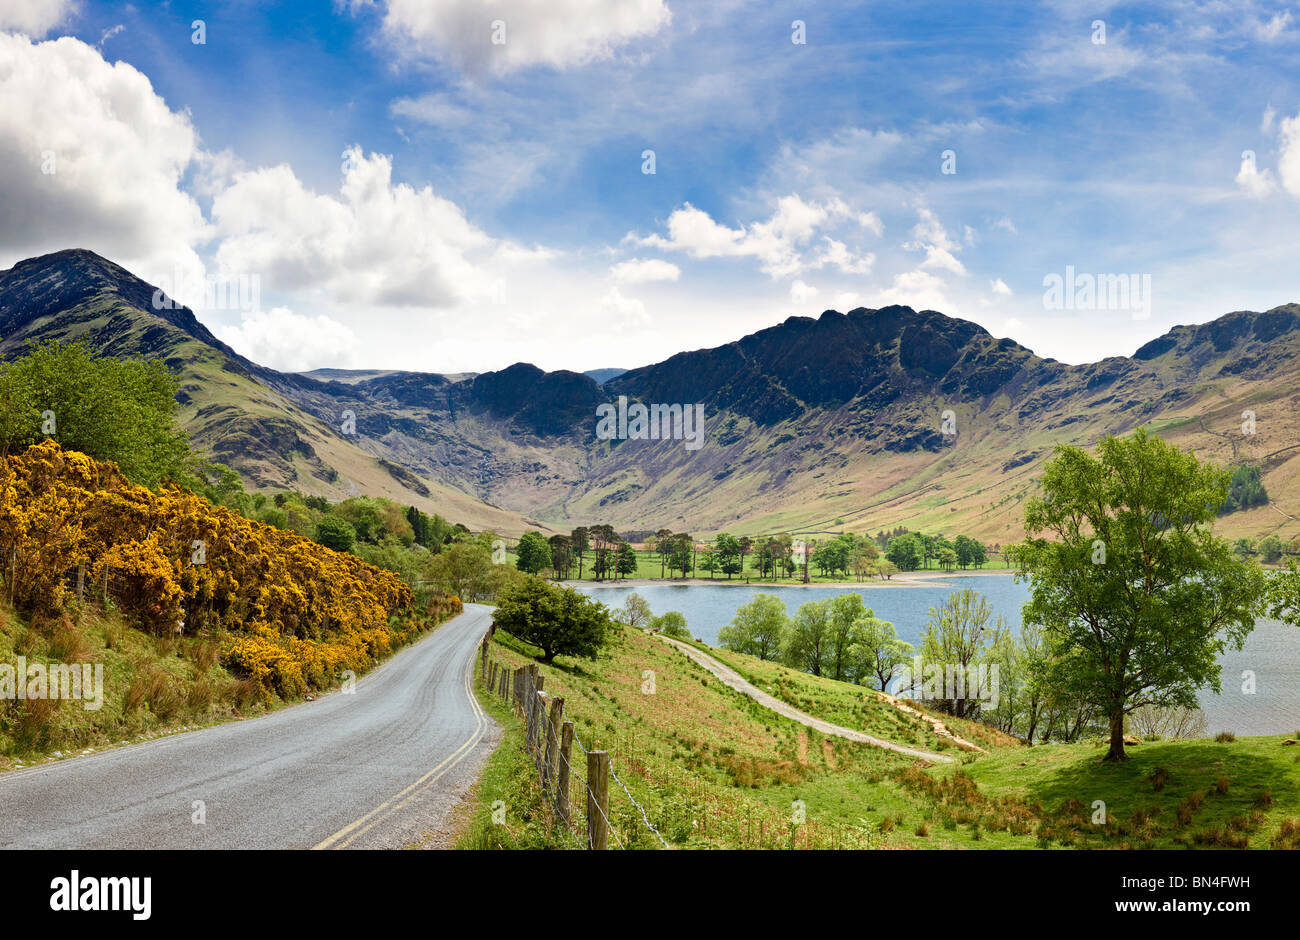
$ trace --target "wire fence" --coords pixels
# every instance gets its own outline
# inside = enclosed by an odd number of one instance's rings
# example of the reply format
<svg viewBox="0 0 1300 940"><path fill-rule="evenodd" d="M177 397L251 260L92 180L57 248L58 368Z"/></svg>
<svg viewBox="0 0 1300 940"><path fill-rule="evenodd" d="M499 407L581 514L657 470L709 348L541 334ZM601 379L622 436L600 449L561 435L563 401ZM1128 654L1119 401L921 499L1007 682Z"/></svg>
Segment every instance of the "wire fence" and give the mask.
<svg viewBox="0 0 1300 940"><path fill-rule="evenodd" d="M576 735L573 721L565 718L565 699L544 691L545 679L535 663L516 668L491 659L490 633L483 641L480 652L480 673L487 688L512 704L517 715L525 721L525 746L539 777L544 805L552 826L565 832L578 849L636 848L646 837L628 827L642 826L664 848L671 847L651 821L648 812L614 770L608 751L588 749ZM620 813L611 809L611 791L618 801L626 800L628 812ZM621 833L611 820L616 817L625 822ZM610 790L611 779L618 790Z"/></svg>

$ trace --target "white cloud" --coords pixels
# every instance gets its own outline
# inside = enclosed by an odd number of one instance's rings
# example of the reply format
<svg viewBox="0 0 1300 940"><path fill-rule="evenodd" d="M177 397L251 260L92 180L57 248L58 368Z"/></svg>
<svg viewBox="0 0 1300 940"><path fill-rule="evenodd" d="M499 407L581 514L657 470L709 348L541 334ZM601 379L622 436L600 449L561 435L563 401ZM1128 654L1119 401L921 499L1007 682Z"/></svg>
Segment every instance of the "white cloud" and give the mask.
<svg viewBox="0 0 1300 940"><path fill-rule="evenodd" d="M1273 16L1266 22L1261 20L1256 22L1254 27L1257 38L1266 42L1274 41L1286 31L1292 20L1291 11L1284 11Z"/></svg>
<svg viewBox="0 0 1300 940"><path fill-rule="evenodd" d="M790 288L790 297L792 302L801 306L805 304L820 293L817 288L807 284L800 279L796 279L792 284Z"/></svg>
<svg viewBox="0 0 1300 940"><path fill-rule="evenodd" d="M671 12L662 0L497 0L488 3L478 0L348 0L351 8L383 5L383 34L402 51L417 56L445 60L466 71L502 74L530 66L541 65L562 69L609 57L627 42L656 34L671 22ZM503 24L504 34L495 24Z"/></svg>
<svg viewBox="0 0 1300 940"><path fill-rule="evenodd" d="M215 331L219 338L243 355L255 362L282 371L295 372L324 367L347 367L355 365L356 336L347 326L326 316L306 316L294 313L285 307L276 307L268 311L256 311L245 315L238 326L217 327Z"/></svg>
<svg viewBox="0 0 1300 940"><path fill-rule="evenodd" d="M751 257L759 260L761 270L774 278L794 275L808 267L821 267L829 263L847 265L846 269L869 269L872 257L855 258L843 244L831 240L819 257L805 257L804 249L820 228L850 220L868 228L880 223L871 213L856 214L842 200L835 198L822 202L806 202L795 193L777 199L776 209L767 220L731 228L717 222L707 213L687 203L669 215L667 239L657 234L641 238L629 234L628 241L666 251L682 251L697 259L720 257Z"/></svg>
<svg viewBox="0 0 1300 940"><path fill-rule="evenodd" d="M1276 185L1272 175L1268 169L1258 170L1254 153L1249 150L1243 154L1239 171L1235 178L1236 184L1240 187L1250 196L1256 198L1264 197L1276 189Z"/></svg>
<svg viewBox="0 0 1300 940"><path fill-rule="evenodd" d="M610 272L615 279L625 284L637 284L658 281L678 281L681 271L677 265L658 259L632 259L612 265Z"/></svg>
<svg viewBox="0 0 1300 940"><path fill-rule="evenodd" d="M1270 103L1266 108L1261 117L1260 129L1261 133L1267 134L1271 133L1276 114L1275 108Z"/></svg>
<svg viewBox="0 0 1300 940"><path fill-rule="evenodd" d="M990 288L995 295L1004 296L1011 296L1012 292L1008 285L1002 279L998 278L990 282Z"/></svg>
<svg viewBox="0 0 1300 940"><path fill-rule="evenodd" d="M287 164L240 173L213 201L212 218L222 238L216 258L223 271L258 273L273 291L327 287L334 298L345 303L397 307L443 308L492 296L512 265L545 259L552 254L495 240L470 222L458 206L426 188L392 183L392 158L378 154L364 156L358 147L347 150L339 196L314 193L305 186Z"/></svg>
<svg viewBox="0 0 1300 940"><path fill-rule="evenodd" d="M861 298L859 294L855 292L842 292L837 294L834 300L835 308L841 311L847 311L861 306L860 302Z"/></svg>
<svg viewBox="0 0 1300 940"><path fill-rule="evenodd" d="M893 285L880 293L880 302L882 306L894 304L907 305L917 310L934 309L952 315L957 315L957 311L945 293L945 285L942 279L926 271L915 270L897 275L893 281Z"/></svg>
<svg viewBox="0 0 1300 940"><path fill-rule="evenodd" d="M924 207L918 210L920 219L912 231L913 240L903 244L904 249L925 252L926 256L921 267L948 271L960 275L967 273L964 265L955 257L955 253L961 251L961 246L951 238L935 213Z"/></svg>
<svg viewBox="0 0 1300 940"><path fill-rule="evenodd" d="M126 63L108 64L96 49L70 36L37 44L20 35L0 33L0 167L0 255L20 258L71 247L90 248L145 275L202 276L202 265L192 247L207 236L207 227L197 202L181 188L181 179L199 152L199 139L186 114L171 111L145 75Z"/></svg>
<svg viewBox="0 0 1300 940"><path fill-rule="evenodd" d="M1009 336L1023 329L1023 323L1018 319L1013 317L1007 319L1003 325L1003 329L1006 333Z"/></svg>
<svg viewBox="0 0 1300 940"><path fill-rule="evenodd" d="M448 95L440 93L431 93L413 98L399 98L390 103L390 113L396 117L404 117L426 124L444 127L462 127L472 122L482 121L482 116L461 105L454 102Z"/></svg>
<svg viewBox="0 0 1300 940"><path fill-rule="evenodd" d="M78 4L73 0L1 0L0 5L0 30L16 31L38 39L43 37L57 26L61 25L78 10Z"/></svg>
<svg viewBox="0 0 1300 940"><path fill-rule="evenodd" d="M1300 112L1294 117L1286 118L1281 121L1279 132L1279 145L1278 172L1282 185L1293 195L1300 198Z"/></svg>
<svg viewBox="0 0 1300 940"><path fill-rule="evenodd" d="M637 299L624 296L616 285L601 298L600 307L603 321L612 318L615 326L634 327L648 326L650 321L644 303Z"/></svg>
<svg viewBox="0 0 1300 940"><path fill-rule="evenodd" d="M117 35L125 31L125 26L122 24L117 24L103 32L97 46L101 50L107 41Z"/></svg>
<svg viewBox="0 0 1300 940"><path fill-rule="evenodd" d="M875 261L875 255L869 252L861 255L855 255L849 251L845 243L836 240L828 236L824 236L826 249L811 262L811 266L819 269L829 265L833 265L846 273L861 274L869 273Z"/></svg>

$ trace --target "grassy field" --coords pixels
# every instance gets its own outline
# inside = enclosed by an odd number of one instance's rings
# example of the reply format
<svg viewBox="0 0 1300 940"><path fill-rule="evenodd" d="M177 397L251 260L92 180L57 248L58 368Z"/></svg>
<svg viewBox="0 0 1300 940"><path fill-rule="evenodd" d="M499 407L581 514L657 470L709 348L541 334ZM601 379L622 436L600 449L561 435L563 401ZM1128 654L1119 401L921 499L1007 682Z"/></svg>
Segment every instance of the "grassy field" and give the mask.
<svg viewBox="0 0 1300 940"><path fill-rule="evenodd" d="M954 731L986 747L987 756L949 749L958 763L932 766L862 744L823 737L727 688L683 655L641 631L625 630L594 662L560 659L542 670L548 693L563 696L582 745L610 751L615 771L672 848L957 848L1300 847L1300 747L1283 746L1284 736L1229 741L1155 742L1133 747L1133 760L1118 766L1101 764L1102 748L1095 743L1025 747L970 722L950 722ZM476 808L459 848L576 847L573 835L557 830L521 742L520 721L480 684L479 697L508 730L478 785ZM926 724L895 711L868 690L724 653L728 664L808 713L906 743L941 746ZM660 848L632 801L611 785L611 821L626 847ZM513 667L532 661L533 649L498 632L492 658ZM1093 823L1098 800L1105 802L1105 820ZM492 821L493 803L504 809L504 820ZM800 803L807 821L793 821ZM643 690L653 672L653 695Z"/></svg>

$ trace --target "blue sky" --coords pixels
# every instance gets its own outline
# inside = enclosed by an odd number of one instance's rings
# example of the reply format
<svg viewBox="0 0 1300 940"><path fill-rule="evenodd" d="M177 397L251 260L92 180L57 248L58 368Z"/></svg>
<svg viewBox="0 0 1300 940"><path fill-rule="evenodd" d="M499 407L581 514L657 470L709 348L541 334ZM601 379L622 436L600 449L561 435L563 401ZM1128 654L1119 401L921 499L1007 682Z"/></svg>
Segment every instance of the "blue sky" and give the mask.
<svg viewBox="0 0 1300 940"><path fill-rule="evenodd" d="M168 288L241 353L281 369L345 366L480 372L524 359L550 369L640 365L682 350L726 342L791 316L900 302L964 317L1054 358L1077 362L1124 354L1173 325L1298 300L1296 246L1300 241L1300 9L1279 2L802 3L660 0L365 0L172 4L0 0L0 154L12 191L0 203L0 264L72 244L95 249ZM1067 272L1150 278L1150 304L1112 303L1104 309L1050 309L1044 279ZM243 278L257 286L238 303L203 303L203 284Z"/></svg>

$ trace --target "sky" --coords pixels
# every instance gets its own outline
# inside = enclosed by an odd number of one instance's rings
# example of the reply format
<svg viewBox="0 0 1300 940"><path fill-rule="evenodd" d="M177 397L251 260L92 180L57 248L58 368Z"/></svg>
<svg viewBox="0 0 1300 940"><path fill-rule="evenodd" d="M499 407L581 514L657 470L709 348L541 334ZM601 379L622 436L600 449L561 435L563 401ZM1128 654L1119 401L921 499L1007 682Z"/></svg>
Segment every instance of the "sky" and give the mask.
<svg viewBox="0 0 1300 940"><path fill-rule="evenodd" d="M1173 326L1300 300L1300 7L1271 0L1114 2L878 2L722 0L356 0L117 3L88 0L0 0L0 267L63 247L91 248L166 290L241 354L282 371L329 367L480 373L525 360L546 369L635 368L686 350L719 345L793 317L900 303L967 319L1049 357L1076 364L1126 354Z"/></svg>

